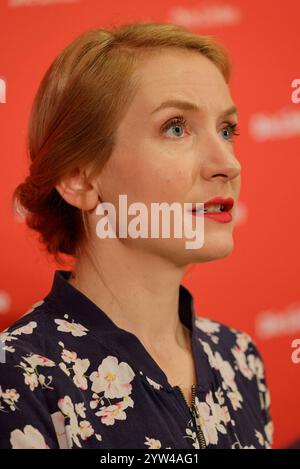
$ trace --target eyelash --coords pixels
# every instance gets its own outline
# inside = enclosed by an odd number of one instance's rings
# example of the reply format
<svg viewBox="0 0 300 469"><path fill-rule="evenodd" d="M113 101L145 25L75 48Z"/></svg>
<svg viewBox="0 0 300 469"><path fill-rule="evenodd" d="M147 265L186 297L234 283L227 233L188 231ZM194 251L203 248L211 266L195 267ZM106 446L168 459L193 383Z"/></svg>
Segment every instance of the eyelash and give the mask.
<svg viewBox="0 0 300 469"><path fill-rule="evenodd" d="M172 127L179 124L179 125L186 126L186 119L181 115L182 116L177 116L169 121L165 124L163 125L161 129L162 133L166 132L168 130ZM224 129L230 128L232 135L233 136L227 140L232 141L234 136L240 135L238 132L239 128L237 123L229 123L228 121L227 125L228 124Z"/></svg>

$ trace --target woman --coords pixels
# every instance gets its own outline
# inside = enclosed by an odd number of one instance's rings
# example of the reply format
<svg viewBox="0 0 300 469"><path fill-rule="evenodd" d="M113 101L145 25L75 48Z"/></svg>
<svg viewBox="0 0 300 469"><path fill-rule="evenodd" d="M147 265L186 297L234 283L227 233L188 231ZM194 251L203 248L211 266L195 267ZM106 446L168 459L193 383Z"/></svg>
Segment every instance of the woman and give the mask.
<svg viewBox="0 0 300 469"><path fill-rule="evenodd" d="M173 24L139 23L106 30L98 28L84 33L64 49L45 74L34 101L29 128L30 175L15 191L15 201L26 209L27 225L37 231L48 251L61 261L63 255L73 256L75 263L72 271L56 270L50 293L1 334L7 359L0 368L1 402L0 415L2 448L271 448L273 427L263 361L249 334L212 320L195 316L192 294L180 283L188 266L194 263L211 261L227 256L233 249L233 225L240 188L240 164L234 155L233 140L237 127L237 111L228 87L230 64L226 51L210 37L197 35ZM199 202L224 213L191 216L193 224L204 219L204 242L196 249L186 249L187 236L151 237L120 236L120 220L116 224L116 236L103 237L99 228L99 205L110 202L120 219L119 195L126 195L127 205L140 202L149 210L152 203L189 204L194 209Z"/></svg>

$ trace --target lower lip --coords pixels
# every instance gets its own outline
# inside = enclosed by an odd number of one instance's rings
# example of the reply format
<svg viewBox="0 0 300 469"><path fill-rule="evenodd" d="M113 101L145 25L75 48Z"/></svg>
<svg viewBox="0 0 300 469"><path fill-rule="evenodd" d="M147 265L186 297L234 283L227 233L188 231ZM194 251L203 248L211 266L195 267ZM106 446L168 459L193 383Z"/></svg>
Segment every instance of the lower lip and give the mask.
<svg viewBox="0 0 300 469"><path fill-rule="evenodd" d="M223 211L225 212L214 212L204 213L204 217L210 219L223 223L227 223L232 221L232 216L230 212ZM203 212L198 212L194 211L192 212L193 216L202 216Z"/></svg>

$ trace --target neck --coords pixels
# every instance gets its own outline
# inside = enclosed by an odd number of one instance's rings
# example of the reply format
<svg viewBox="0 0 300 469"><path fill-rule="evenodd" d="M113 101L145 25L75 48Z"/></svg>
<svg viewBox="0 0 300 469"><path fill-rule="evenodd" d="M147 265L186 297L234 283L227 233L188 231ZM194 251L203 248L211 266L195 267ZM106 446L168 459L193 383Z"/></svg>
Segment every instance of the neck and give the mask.
<svg viewBox="0 0 300 469"><path fill-rule="evenodd" d="M78 259L69 282L84 294L107 314L107 315L117 326L134 334L149 348L155 353L163 356L168 354L170 350L190 349L190 331L180 321L178 311L180 283L185 269L176 267L160 257L127 248L119 241L113 249L106 249L97 255L84 253Z"/></svg>

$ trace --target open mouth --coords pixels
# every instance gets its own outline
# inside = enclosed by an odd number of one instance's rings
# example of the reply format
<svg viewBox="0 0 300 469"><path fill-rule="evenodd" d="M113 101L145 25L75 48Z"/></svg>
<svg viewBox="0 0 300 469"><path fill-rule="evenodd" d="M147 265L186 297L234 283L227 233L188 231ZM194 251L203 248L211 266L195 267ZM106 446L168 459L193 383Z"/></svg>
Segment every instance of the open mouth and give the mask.
<svg viewBox="0 0 300 469"><path fill-rule="evenodd" d="M229 211L230 209L228 205L219 204L215 204L208 207L204 208L204 213L218 213L226 211ZM197 212L196 210L193 211Z"/></svg>
<svg viewBox="0 0 300 469"><path fill-rule="evenodd" d="M215 213L230 212L234 204L234 199L230 198L225 199L220 197L211 200L205 203L204 204L204 208L200 209L199 207L197 210L196 204L193 204L192 212L195 213L199 212L206 213Z"/></svg>

